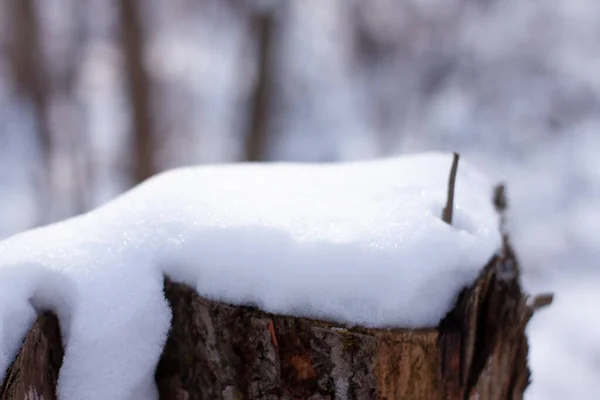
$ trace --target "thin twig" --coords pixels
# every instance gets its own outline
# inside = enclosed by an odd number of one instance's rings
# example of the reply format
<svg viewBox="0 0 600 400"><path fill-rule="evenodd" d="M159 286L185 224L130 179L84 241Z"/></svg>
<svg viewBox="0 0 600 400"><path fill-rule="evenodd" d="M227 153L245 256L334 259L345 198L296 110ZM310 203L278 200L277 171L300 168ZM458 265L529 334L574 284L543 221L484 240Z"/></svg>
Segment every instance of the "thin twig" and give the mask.
<svg viewBox="0 0 600 400"><path fill-rule="evenodd" d="M551 304L554 296L553 293L546 293L538 295L533 299L533 303L531 306L532 310L534 311L541 308L545 307Z"/></svg>
<svg viewBox="0 0 600 400"><path fill-rule="evenodd" d="M459 154L454 151L452 165L449 177L447 202L442 214L442 220L452 226L453 207L455 186L456 176L459 158Z"/></svg>
<svg viewBox="0 0 600 400"><path fill-rule="evenodd" d="M506 210L508 206L508 203L506 195L506 190L504 184L500 183L495 187L494 192L494 197L493 201L496 209L499 214L503 214Z"/></svg>
<svg viewBox="0 0 600 400"><path fill-rule="evenodd" d="M502 245L503 251L505 254L508 247L508 234L506 224L506 212L508 205L506 190L504 184L500 183L495 187L494 192L493 202L500 219L499 224L500 231L502 239Z"/></svg>

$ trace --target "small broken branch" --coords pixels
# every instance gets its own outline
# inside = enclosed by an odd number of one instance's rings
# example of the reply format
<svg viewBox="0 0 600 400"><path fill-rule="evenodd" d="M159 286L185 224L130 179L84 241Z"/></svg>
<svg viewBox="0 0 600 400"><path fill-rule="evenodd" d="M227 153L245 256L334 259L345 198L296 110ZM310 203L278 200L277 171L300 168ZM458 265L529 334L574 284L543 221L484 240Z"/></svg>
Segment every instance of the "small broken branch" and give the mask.
<svg viewBox="0 0 600 400"><path fill-rule="evenodd" d="M506 190L504 184L500 183L495 187L494 192L494 196L493 201L497 211L501 216L505 212L508 206L508 202L506 196Z"/></svg>
<svg viewBox="0 0 600 400"><path fill-rule="evenodd" d="M508 206L506 191L504 184L500 183L495 187L494 191L493 202L497 212L500 218L500 231L503 238L503 242L506 242L508 237L506 225L506 210ZM506 243L504 246L506 247Z"/></svg>
<svg viewBox="0 0 600 400"><path fill-rule="evenodd" d="M454 196L456 176L459 158L459 154L454 151L452 165L449 177L448 188L448 194L445 208L443 210L442 216L442 220L452 226L453 206Z"/></svg>
<svg viewBox="0 0 600 400"><path fill-rule="evenodd" d="M551 304L554 296L553 293L544 293L536 296L533 300L533 304L531 305L531 309L534 311L547 306Z"/></svg>

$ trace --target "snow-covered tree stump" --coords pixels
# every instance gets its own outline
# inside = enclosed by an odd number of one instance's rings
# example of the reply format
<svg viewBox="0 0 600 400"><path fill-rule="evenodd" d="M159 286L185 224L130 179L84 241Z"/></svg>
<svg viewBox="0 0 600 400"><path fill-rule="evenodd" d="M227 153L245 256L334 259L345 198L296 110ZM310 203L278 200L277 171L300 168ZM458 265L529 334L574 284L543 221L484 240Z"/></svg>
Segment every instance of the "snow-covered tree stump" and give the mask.
<svg viewBox="0 0 600 400"><path fill-rule="evenodd" d="M229 306L203 299L190 288L166 281L165 289L174 313L172 330L157 372L157 380L163 399L278 399L282 398L313 399L466 399L477 394L479 399L520 399L529 381L527 362L527 341L523 331L532 313L516 279L501 279L498 272L516 264L511 252L506 257L495 257L483 271L476 283L461 294L456 306L436 329L397 329L389 330L340 327L333 323L268 314L256 309Z"/></svg>
<svg viewBox="0 0 600 400"><path fill-rule="evenodd" d="M551 297L536 297L530 304L519 283L520 268L505 231L504 212L507 203L501 186L496 189L494 203L500 215L500 243L485 235L492 223L497 223L492 209L480 209L480 204L463 195L461 209L453 205L458 156L454 155L441 224L422 198L434 186L418 180L427 190L418 192L419 202L414 203L414 183L407 183L411 193L402 214L402 230L387 230L386 235L411 237L411 226L420 231L420 241L391 258L374 258L385 273L376 278L377 285L362 286L362 279L345 280L347 286L327 286L333 276L319 274L330 266L342 282L353 272L363 279L370 278L372 264L367 257L352 269L347 268L355 260L346 254L364 242L340 245L336 236L325 243L334 250L322 254L345 254L344 258L315 257L314 243L303 243L303 252L288 253L288 258L275 261L259 251L264 238L279 237L262 225L256 226L257 238L233 224L228 234L237 233L240 253L234 262L215 261L217 270L199 268L216 259L201 257L213 242L193 241L217 234L213 226L196 236L148 226L137 232L142 238L147 231L164 234L150 243L158 247L172 245L169 257L154 259L164 274L182 280L176 283L164 278L164 292L172 311L170 331L161 355L161 348L168 326L169 313L161 295L161 273L145 277L149 269L138 270L126 287L141 283L144 302L136 302L137 297L118 297L122 292L111 292L114 305L125 305L126 314L103 313L105 297L91 308L94 318L100 313L118 325L94 326L93 338L102 337L97 330L107 329L107 342L91 341L77 355L67 342L66 367L74 361L105 367L114 359L114 370L106 379L73 369L61 377L61 391L68 400L83 398L139 398L156 397L151 375L160 356L154 375L160 398L178 400L209 399L409 399L492 400L521 398L529 380L525 328L535 309L547 303ZM0 399L55 399L57 380L63 354L59 322L51 313L39 316L6 374L0 390ZM197 292L211 294L210 285L230 288L227 273L241 273L244 288L237 297L223 297L239 305L220 303L203 297ZM294 290L290 306L278 308L260 296L278 282L286 295ZM164 191L158 179L132 193L134 204L146 204L156 188ZM139 340L147 333L151 334L142 348L147 355L154 350L155 357L139 363L140 352L130 352L124 344ZM445 161L441 156L407 159L404 168L430 169L430 163ZM268 274L278 270L279 262L282 271L301 273L303 286L294 286L293 278L274 282ZM177 207L170 225L190 224L181 209L190 210L191 224L200 224L193 207ZM195 254L187 268L171 268L166 261L185 251ZM345 317L328 300L352 300L367 307L344 306L353 312ZM248 275L255 268L237 269L239 263L256 254L262 255L248 262L254 267L272 261L271 268ZM277 315L242 305L248 299L260 299L261 307L291 315ZM332 220L334 208L312 222L315 229ZM465 210L464 203L480 210L467 214L462 211L453 225L453 210ZM377 197L367 195L363 209L377 209ZM343 326L333 320L380 327L395 326L391 329ZM104 391L102 386L122 378L120 390ZM371 231L362 232L363 220L358 221L360 239L372 241ZM380 221L386 230L387 213L372 212L371 219L384 218ZM132 258L109 258L125 269ZM374 299L382 315L365 311ZM467 261L470 279L461 278L461 267ZM447 251L428 258L428 251L437 251L441 242ZM323 316L333 321L303 318L299 315ZM85 352L95 346L104 346L102 352ZM279 241L267 241L271 252ZM353 218L352 207L341 216ZM270 292L282 301L281 290ZM378 169L378 163L358 167ZM11 360L0 352L5 366ZM228 239L226 250L236 251ZM393 294L394 302L385 297L378 294ZM142 372L127 380L128 372ZM394 268L397 263L406 264L400 271ZM125 233L126 245L134 234ZM475 178L466 170L466 180ZM5 313L5 322L15 316ZM327 179L321 191L330 187ZM267 199L260 190L260 200ZM297 270L308 265L311 270ZM218 254L226 259L227 251ZM186 256L178 261L185 265Z"/></svg>
<svg viewBox="0 0 600 400"><path fill-rule="evenodd" d="M161 399L357 399L520 399L529 381L525 327L532 314L513 271L517 262L509 247L503 256L495 256L483 270L478 280L460 294L456 306L435 329L380 329L346 328L334 323L270 314L252 308L227 305L204 299L189 287L165 280L165 292L173 310L172 329L156 374ZM48 313L39 317L26 339L17 358L7 373L0 399L53 398L62 351L57 319Z"/></svg>

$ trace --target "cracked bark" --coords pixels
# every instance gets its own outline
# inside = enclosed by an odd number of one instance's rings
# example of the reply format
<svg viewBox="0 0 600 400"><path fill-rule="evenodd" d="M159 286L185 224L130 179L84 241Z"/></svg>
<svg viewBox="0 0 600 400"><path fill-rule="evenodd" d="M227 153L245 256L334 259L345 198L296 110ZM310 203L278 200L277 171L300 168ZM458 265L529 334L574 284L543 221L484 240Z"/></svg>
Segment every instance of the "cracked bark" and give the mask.
<svg viewBox="0 0 600 400"><path fill-rule="evenodd" d="M529 381L525 327L533 312L521 290L516 278L508 279L498 272L516 266L516 260L511 250L492 259L472 287L465 289L460 295L456 305L437 328L388 330L340 327L334 323L269 314L253 308L229 306L204 299L186 286L166 281L165 291L174 313L172 329L156 374L162 399L471 399L520 399Z"/></svg>
<svg viewBox="0 0 600 400"><path fill-rule="evenodd" d="M173 311L172 327L156 372L156 379L161 399L191 400L198 399L440 399L460 400L476 398L482 400L521 399L529 380L525 327L533 312L519 286L517 275L517 261L506 240L504 251L489 262L476 282L460 294L455 307L441 322L437 328L388 330L342 327L334 323L266 313L258 309L228 305L204 299L189 287L165 279L165 293ZM27 337L17 358L9 370L0 392L0 399L24 399L27 392L53 400L62 351L57 319L50 314L44 314L37 321Z"/></svg>

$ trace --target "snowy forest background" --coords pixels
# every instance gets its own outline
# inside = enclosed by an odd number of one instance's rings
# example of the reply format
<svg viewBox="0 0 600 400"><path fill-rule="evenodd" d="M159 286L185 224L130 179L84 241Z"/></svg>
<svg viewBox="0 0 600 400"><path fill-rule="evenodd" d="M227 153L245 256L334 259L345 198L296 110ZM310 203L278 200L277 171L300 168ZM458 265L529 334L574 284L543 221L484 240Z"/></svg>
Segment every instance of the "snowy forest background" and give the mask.
<svg viewBox="0 0 600 400"><path fill-rule="evenodd" d="M555 304L536 315L529 327L533 381L527 399L593 399L600 390L600 160L600 8L600 4L583 0L455 0L332 0L270 1L218 0L112 0L0 0L0 238L89 210L104 203L151 174L180 165L250 160L333 161L371 158L427 150L458 151L494 179L506 181L511 202L511 235L523 265L525 287L533 292L555 290Z"/></svg>

